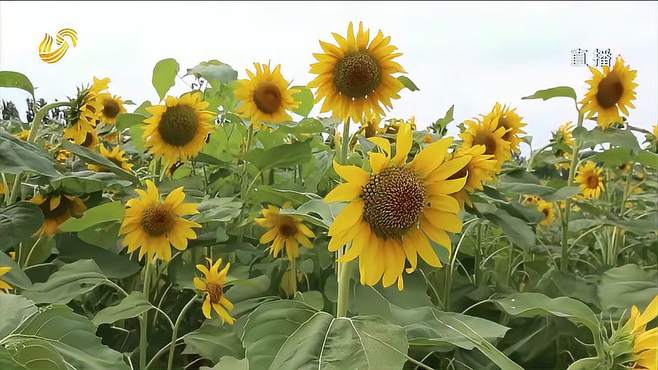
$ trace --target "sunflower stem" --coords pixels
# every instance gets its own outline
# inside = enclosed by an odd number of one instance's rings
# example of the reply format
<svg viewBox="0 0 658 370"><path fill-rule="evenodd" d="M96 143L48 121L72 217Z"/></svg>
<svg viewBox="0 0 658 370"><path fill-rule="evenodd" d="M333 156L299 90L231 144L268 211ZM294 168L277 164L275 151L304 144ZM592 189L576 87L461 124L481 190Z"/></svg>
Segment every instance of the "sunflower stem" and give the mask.
<svg viewBox="0 0 658 370"><path fill-rule="evenodd" d="M167 370L172 370L173 360L174 356L178 330L182 319L185 314L196 300L197 296L196 293L187 303L183 308L179 314L174 325L172 332L171 345L170 343L169 352L167 366Z"/></svg>
<svg viewBox="0 0 658 370"><path fill-rule="evenodd" d="M289 260L289 266L291 277L292 289L292 296L294 297L297 291L297 275L296 258L293 258Z"/></svg>
<svg viewBox="0 0 658 370"><path fill-rule="evenodd" d="M339 274L338 280L338 284L337 311L336 317L346 317L348 308L349 300L349 281L351 269L353 262L348 262L343 264Z"/></svg>
<svg viewBox="0 0 658 370"><path fill-rule="evenodd" d="M337 282L338 288L338 296L336 312L338 317L345 317L347 313L347 309L349 298L349 273L348 264L337 262L336 267ZM349 145L349 134L350 118L348 117L344 124L341 141L339 163L343 165L347 165L347 160ZM343 254L345 246L342 246L336 252L336 259L338 261Z"/></svg>
<svg viewBox="0 0 658 370"><path fill-rule="evenodd" d="M139 357L140 369L145 369L146 365L146 360L148 343L147 339L148 315L148 310L143 313L142 314L140 322L140 329L139 352ZM150 258L147 254L146 264L144 270L144 279L143 294L145 299L149 302L150 278L151 273L150 269L151 263Z"/></svg>
<svg viewBox="0 0 658 370"><path fill-rule="evenodd" d="M244 220L245 202L245 198L246 194L245 185L246 184L245 179L247 176L247 161L243 158L242 170L241 172L240 185L241 199L243 203L238 220L239 231L238 238L238 242L241 243L243 239L243 228L240 226ZM246 145L244 151L244 156L248 153L251 148L253 138L254 134L254 128L253 124L249 124L247 139Z"/></svg>

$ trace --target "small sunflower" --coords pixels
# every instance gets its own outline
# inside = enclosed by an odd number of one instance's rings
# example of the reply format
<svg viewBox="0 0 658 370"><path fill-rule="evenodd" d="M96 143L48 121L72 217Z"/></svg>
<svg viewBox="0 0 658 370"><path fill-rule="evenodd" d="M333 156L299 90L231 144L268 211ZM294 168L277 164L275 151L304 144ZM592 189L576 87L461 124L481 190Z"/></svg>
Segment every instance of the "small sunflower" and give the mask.
<svg viewBox="0 0 658 370"><path fill-rule="evenodd" d="M115 124L118 116L121 113L125 113L126 111L123 100L118 96L113 96L108 93L99 94L97 98L102 108L100 112L100 117L103 122L107 124Z"/></svg>
<svg viewBox="0 0 658 370"><path fill-rule="evenodd" d="M107 87L110 81L109 78L99 79L94 76L94 81L89 88L78 90L78 97L72 101L72 107L68 113L69 124L64 130L64 137L80 145L88 140L88 133L94 131L97 123L101 116L101 112L103 107L98 97Z"/></svg>
<svg viewBox="0 0 658 370"><path fill-rule="evenodd" d="M212 309L218 314L223 323L234 324L235 319L229 315L233 309L233 305L224 295L224 287L229 268L231 263L227 263L221 271L219 269L222 262L221 258L213 263L212 259L207 258L208 266L199 264L195 267L204 274L204 278L194 277L193 282L196 289L204 292L204 299L202 307L202 312L207 319L212 319L211 313Z"/></svg>
<svg viewBox="0 0 658 370"><path fill-rule="evenodd" d="M2 278L5 274L11 270L11 267L0 267L0 291L4 291L4 293L8 293L10 292L8 291L13 289L10 284L9 284L2 279Z"/></svg>
<svg viewBox="0 0 658 370"><path fill-rule="evenodd" d="M354 35L353 24L349 24L346 37L333 33L337 45L326 42L320 41L320 45L324 53L313 54L317 62L311 65L310 72L318 76L307 85L316 89L316 102L324 101L321 108L321 112L333 111L333 115L343 120L350 118L356 122L360 122L365 115L375 113L383 115L385 110L381 107L392 108L391 99L399 99L398 92L402 89L403 85L393 74L406 72L394 59L403 54L396 52L397 48L390 44L390 36L386 38L380 30L370 42L370 30L363 30L363 25L360 21L358 32Z"/></svg>
<svg viewBox="0 0 658 370"><path fill-rule="evenodd" d="M527 133L521 129L527 125L522 120L522 118L516 113L516 109L511 109L510 107L501 105L500 103L496 103L491 111L488 115L492 122L497 122L498 127L505 128L505 133L502 138L504 140L510 143L510 150L517 153L520 149L520 144L522 140L521 135Z"/></svg>
<svg viewBox="0 0 658 370"><path fill-rule="evenodd" d="M630 365L631 369L658 370L658 328L655 328L647 330L646 326L658 316L658 295L653 298L642 314L636 306L632 306L630 317L620 331L621 337L623 344L627 343L627 338L631 340L633 348L629 350L632 359Z"/></svg>
<svg viewBox="0 0 658 370"><path fill-rule="evenodd" d="M555 210L553 204L549 202L539 199L537 202L537 207L538 211L542 213L544 217L540 222L541 225L548 226L552 224L555 218Z"/></svg>
<svg viewBox="0 0 658 370"><path fill-rule="evenodd" d="M462 148L467 149L476 145L481 145L485 146L485 150L483 154L490 155L497 161L495 169L501 170L503 163L511 158L511 154L510 143L503 138L506 132L505 128L498 126L498 122L490 116L486 116L481 120L474 121L470 120L465 121L466 130L459 134L463 141Z"/></svg>
<svg viewBox="0 0 658 370"><path fill-rule="evenodd" d="M558 169L569 169L571 154L570 150L573 146L575 142L573 135L573 126L572 122L563 123L556 132L553 132L553 141L557 147L554 147L554 153L558 161L554 166Z"/></svg>
<svg viewBox="0 0 658 370"><path fill-rule="evenodd" d="M110 152L102 143L99 148L101 156L109 160L118 166L126 171L130 172L133 166L128 160L125 156L125 152L116 145ZM93 164L88 164L87 166L90 170L98 172L109 172L109 170L105 167Z"/></svg>
<svg viewBox="0 0 658 370"><path fill-rule="evenodd" d="M155 105L145 109L153 115L144 121L146 125L144 130L143 137L150 152L158 158L164 157L168 162L173 163L179 160L183 161L197 155L202 149L207 137L213 129L212 120L214 116L212 112L203 110L208 107L209 103L203 101L199 92L185 94L178 99L168 95L164 105Z"/></svg>
<svg viewBox="0 0 658 370"><path fill-rule="evenodd" d="M260 129L263 122L271 123L275 124L290 121L291 118L287 111L297 108L298 103L292 96L300 91L297 89L288 89L289 83L282 75L280 70L281 66L277 65L272 71L269 65L264 64L254 63L256 73L246 70L249 79L240 80L234 94L237 99L241 101L241 105L237 108L237 113L242 116L250 119L255 129Z"/></svg>
<svg viewBox="0 0 658 370"><path fill-rule="evenodd" d="M525 194L524 197L523 195L522 204L527 205L535 205L539 203L540 201L544 201L539 196L531 194Z"/></svg>
<svg viewBox="0 0 658 370"><path fill-rule="evenodd" d="M412 133L410 125L402 124L397 135L395 156L391 157L391 147L389 141L383 138L370 138L383 152L369 152L370 172L355 166L344 166L334 162L334 168L338 175L347 181L334 188L324 199L328 202L349 202L336 217L328 232L330 237L329 250L334 251L346 244L351 245L338 262L348 262L358 257L361 283L372 286L381 281L385 288L396 282L399 290L403 289L403 273L407 260L411 266L405 270L409 273L416 269L418 255L431 266L440 267L441 263L430 242L432 240L450 251L451 241L448 232L460 232L462 225L459 202L450 194L460 191L466 183L466 178L448 179L460 170L472 159L468 155L452 160L446 160L448 147L452 143L452 138L445 138L434 142L419 152L411 162L406 161L412 145Z"/></svg>
<svg viewBox="0 0 658 370"><path fill-rule="evenodd" d="M602 171L594 162L588 161L579 169L575 179L576 183L580 184L581 193L584 198L589 199L597 199L601 194L605 187L604 184L604 179L602 175Z"/></svg>
<svg viewBox="0 0 658 370"><path fill-rule="evenodd" d="M29 137L31 130L22 130L19 132L15 135L18 139L25 141L27 141Z"/></svg>
<svg viewBox="0 0 658 370"><path fill-rule="evenodd" d="M459 201L462 208L464 203L471 204L470 198L468 194L479 190L483 190L483 184L493 179L497 172L496 161L492 155L484 154L486 149L484 145L477 145L464 149L458 149L450 158L455 159L465 156L469 156L471 158L467 165L459 171L452 175L449 179L456 179L466 177L466 182L464 188L458 192L452 195Z"/></svg>
<svg viewBox="0 0 658 370"><path fill-rule="evenodd" d="M66 194L54 194L46 195L38 194L32 198L31 202L40 208L44 217L44 221L42 225L35 235L43 236L44 235L51 236L57 233L57 228L71 217L77 218L81 217L87 208L81 199L75 196Z"/></svg>
<svg viewBox="0 0 658 370"><path fill-rule="evenodd" d="M261 211L263 217L254 219L257 225L270 229L260 237L260 243L265 244L272 243L268 249L273 256L277 257L285 246L287 259L291 260L299 256L299 244L307 248L312 248L313 245L309 238L315 238L315 234L302 222L301 218L293 216L280 214L280 208L270 205ZM289 208L291 204L285 203L283 208Z"/></svg>
<svg viewBox="0 0 658 370"><path fill-rule="evenodd" d="M416 130L415 116L411 116L408 120L400 119L395 118L387 120L384 129L384 133L389 134L397 134L398 131L401 125L409 125L412 131Z"/></svg>
<svg viewBox="0 0 658 370"><path fill-rule="evenodd" d="M147 180L146 184L147 190L135 189L139 197L128 200L119 234L124 236L123 242L128 248L128 253L132 253L139 248L139 260L146 254L149 261L156 257L168 262L171 257L171 245L178 250L186 250L188 243L188 239L196 239L196 234L193 228L202 227L197 223L184 219L183 216L197 214L197 204L189 203L183 203L185 199L185 194L181 186L168 194L164 201L161 201L159 192L153 181Z"/></svg>
<svg viewBox="0 0 658 370"><path fill-rule="evenodd" d="M609 127L614 123L623 121L620 112L627 116L629 115L628 107L635 108L632 102L636 98L635 88L639 85L634 82L637 74L637 70L630 70L629 66L624 64L624 60L618 56L612 69L608 66L604 66L602 71L592 67L590 69L592 76L591 80L586 81L590 86L589 90L582 101L584 111L588 113L586 118L591 118L597 115L597 120L598 126L605 129Z"/></svg>
<svg viewBox="0 0 658 370"><path fill-rule="evenodd" d="M380 127L381 121L381 117L377 114L368 114L361 122L361 130L366 138L374 137L385 132L385 128Z"/></svg>
<svg viewBox="0 0 658 370"><path fill-rule="evenodd" d="M54 154L55 158L59 163L64 164L70 157L71 159L72 154L70 151L63 149L57 149Z"/></svg>

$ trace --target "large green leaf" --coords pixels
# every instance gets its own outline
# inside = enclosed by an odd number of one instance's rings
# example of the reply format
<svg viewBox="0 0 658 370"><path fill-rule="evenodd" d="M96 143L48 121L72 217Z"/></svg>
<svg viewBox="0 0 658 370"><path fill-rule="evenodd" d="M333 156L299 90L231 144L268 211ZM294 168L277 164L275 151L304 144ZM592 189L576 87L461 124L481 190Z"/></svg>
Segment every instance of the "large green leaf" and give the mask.
<svg viewBox="0 0 658 370"><path fill-rule="evenodd" d="M229 325L222 325L216 322L218 320L207 320L202 324L200 328L185 335L184 341L186 346L182 353L185 354L197 354L205 358L210 360L214 363L219 362L221 357L228 356L239 358L243 357L244 351L240 339L235 333L234 327Z"/></svg>
<svg viewBox="0 0 658 370"><path fill-rule="evenodd" d="M294 209L282 209L281 214L295 215L299 216L310 223L323 228L328 229L338 213L345 205L340 203L332 203L330 204L321 199L312 199Z"/></svg>
<svg viewBox="0 0 658 370"><path fill-rule="evenodd" d="M116 125L117 129L121 130L135 126L140 126L147 117L141 114L137 113L120 113L117 118Z"/></svg>
<svg viewBox="0 0 658 370"><path fill-rule="evenodd" d="M419 89L415 83L410 79L407 77L403 75L404 76L399 76L398 79L403 85L405 87L411 91L419 91Z"/></svg>
<svg viewBox="0 0 658 370"><path fill-rule="evenodd" d="M306 117L311 111L313 107L314 103L314 98L313 94L309 88L305 86L294 86L293 88L300 90L292 96L298 103L298 107L293 110L293 112L301 116Z"/></svg>
<svg viewBox="0 0 658 370"><path fill-rule="evenodd" d="M34 89L32 84L28 77L18 72L10 71L0 71L0 87L9 88L18 88L28 92L32 95L34 95Z"/></svg>
<svg viewBox="0 0 658 370"><path fill-rule="evenodd" d="M614 268L604 272L597 290L603 310L608 310L616 308L627 309L632 305L645 306L654 296L658 295L658 287L655 282L658 281L658 273L655 269L647 271L634 264L629 264Z"/></svg>
<svg viewBox="0 0 658 370"><path fill-rule="evenodd" d="M300 301L289 300L264 303L253 312L246 323L243 339L250 368L257 369L295 370L304 368L329 369L351 369L374 370L401 369L406 361L408 346L404 330L399 326L386 323L380 319L372 317L336 318L326 312L318 311Z"/></svg>
<svg viewBox="0 0 658 370"><path fill-rule="evenodd" d="M169 58L158 61L154 67L152 77L152 83L160 99L162 100L171 87L175 85L176 76L179 70L179 64L174 58Z"/></svg>
<svg viewBox="0 0 658 370"><path fill-rule="evenodd" d="M596 127L589 131L582 127L574 129L573 136L582 141L581 142L583 147L592 147L599 144L608 143L612 146L626 148L627 150L631 150L635 153L639 151L640 149L637 139L632 131L612 128L604 130L599 127Z"/></svg>
<svg viewBox="0 0 658 370"><path fill-rule="evenodd" d="M31 172L50 177L59 177L60 173L55 168L55 162L47 152L33 144L24 141L17 138L0 128L0 172L11 174L19 174L23 172Z"/></svg>
<svg viewBox="0 0 658 370"><path fill-rule="evenodd" d="M119 304L107 307L97 313L92 320L92 323L97 326L101 324L112 323L121 320L137 317L144 312L149 310L154 307L144 298L143 292L131 292L128 296L123 299Z"/></svg>
<svg viewBox="0 0 658 370"><path fill-rule="evenodd" d="M82 217L78 218L71 218L62 224L59 229L63 232L79 232L96 225L110 221L118 221L122 219L124 209L124 205L120 202L108 202L89 209L85 211Z"/></svg>
<svg viewBox="0 0 658 370"><path fill-rule="evenodd" d="M525 249L527 249L535 246L536 242L536 234L526 221L510 215L509 213L501 209L493 207L496 208L492 211L486 210L482 212L482 215L491 222L501 227L506 236L515 244Z"/></svg>
<svg viewBox="0 0 658 370"><path fill-rule="evenodd" d="M0 294L0 312L2 312L0 323L0 338L4 338L9 334L24 320L37 312L37 309L33 302L30 301L23 296L11 294Z"/></svg>
<svg viewBox="0 0 658 370"><path fill-rule="evenodd" d="M63 356L47 341L40 339L27 339L18 343L10 345L5 349L7 353L14 362L10 367L3 367L3 369L14 370L22 369L39 370L68 370L72 369L67 364Z"/></svg>
<svg viewBox="0 0 658 370"><path fill-rule="evenodd" d="M10 285L24 289L29 287L33 284L27 276L14 260L13 260L6 254L0 251L0 266L11 267L11 270L1 277L2 279L10 284Z"/></svg>
<svg viewBox="0 0 658 370"><path fill-rule="evenodd" d="M187 69L186 76L193 75L198 78L202 78L208 81L212 84L216 81L226 84L237 79L238 73L229 65L215 59L203 62L190 69Z"/></svg>
<svg viewBox="0 0 658 370"><path fill-rule="evenodd" d="M12 247L29 238L39 229L43 222L44 218L43 214L39 207L29 202L20 202L0 210L0 244L3 249Z"/></svg>
<svg viewBox="0 0 658 370"><path fill-rule="evenodd" d="M571 98L575 100L577 99L575 90L568 86L560 86L542 90L537 90L534 94L521 98L524 99L539 99L546 100L557 97L566 97Z"/></svg>
<svg viewBox="0 0 658 370"><path fill-rule="evenodd" d="M113 251L89 244L76 237L75 234L65 233L57 234L57 242L56 246L59 251L59 259L65 262L73 263L79 260L93 260L107 278L125 278L134 274L140 270L140 265L126 254L118 254Z"/></svg>
<svg viewBox="0 0 658 370"><path fill-rule="evenodd" d="M209 367L201 367L200 370L249 370L249 364L247 359L237 359L231 356L223 356L217 364L211 368Z"/></svg>
<svg viewBox="0 0 658 370"><path fill-rule="evenodd" d="M298 142L290 144L285 144L273 147L268 149L256 148L248 152L244 158L260 170L279 167L286 167L304 163L310 160L311 156L311 139L302 142Z"/></svg>
<svg viewBox="0 0 658 370"><path fill-rule="evenodd" d="M105 172L83 171L80 171L71 173L59 178L53 179L50 183L54 190L60 190L65 193L69 194L80 195L106 190L111 190L117 192L121 192L131 185L131 181L121 180L120 177L113 173Z"/></svg>
<svg viewBox="0 0 658 370"><path fill-rule="evenodd" d="M85 147L80 146L64 140L61 145L65 149L78 156L84 159L89 163L92 163L103 167L122 178L130 181L134 184L138 184L139 180L132 174L124 170L108 159L100 155L100 154Z"/></svg>

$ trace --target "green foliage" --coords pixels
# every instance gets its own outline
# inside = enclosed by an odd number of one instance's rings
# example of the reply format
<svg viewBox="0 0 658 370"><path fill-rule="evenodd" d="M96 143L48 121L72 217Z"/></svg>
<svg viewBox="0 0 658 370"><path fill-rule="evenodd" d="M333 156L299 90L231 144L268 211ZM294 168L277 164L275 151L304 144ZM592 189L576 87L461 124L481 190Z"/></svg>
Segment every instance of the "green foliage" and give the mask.
<svg viewBox="0 0 658 370"><path fill-rule="evenodd" d="M153 69L152 84L161 100L163 99L171 87L175 85L175 80L179 70L179 64L174 58L168 58L158 61Z"/></svg>
<svg viewBox="0 0 658 370"><path fill-rule="evenodd" d="M16 88L21 89L33 95L34 95L34 88L31 82L28 77L18 72L10 71L0 71L0 87L5 88Z"/></svg>

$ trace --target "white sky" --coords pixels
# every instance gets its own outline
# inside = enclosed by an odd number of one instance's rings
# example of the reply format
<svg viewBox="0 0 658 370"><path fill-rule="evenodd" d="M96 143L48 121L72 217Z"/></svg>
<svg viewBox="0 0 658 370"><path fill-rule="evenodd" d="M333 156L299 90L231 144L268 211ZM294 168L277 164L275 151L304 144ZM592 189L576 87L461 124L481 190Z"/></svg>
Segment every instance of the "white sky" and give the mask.
<svg viewBox="0 0 658 370"><path fill-rule="evenodd" d="M177 59L181 66L181 74L201 61L218 59L233 66L243 77L254 61L280 63L285 77L297 84L305 84L313 78L308 72L313 53L321 51L317 40L331 41L331 31L344 34L349 21L361 21L374 32L381 28L404 55L398 59L421 91L413 93L405 90L389 116L405 118L414 114L421 128L438 118L454 103L456 122L487 112L498 101L516 106L528 125L527 130L534 138L533 147L546 143L558 125L577 116L569 99L543 101L519 99L540 89L561 85L573 86L581 98L590 74L586 68L569 65L571 49L610 48L614 54L622 54L631 67L638 70L637 108L630 113L631 124L647 128L658 120L658 2L578 3L555 2L501 3L419 3L397 2L329 3L98 2L80 3L0 2L0 69L18 71L27 74L37 88L37 97L49 100L74 95L76 86L90 81L93 76L109 76L112 80L110 91L139 103L145 99L158 100L151 83L152 68L158 60L170 57ZM61 61L52 65L40 61L37 54L38 44L46 32L53 35L64 26L78 31L78 47L70 49ZM0 98L23 102L25 95L20 90L0 89ZM185 84L179 83L172 92L182 92Z"/></svg>

